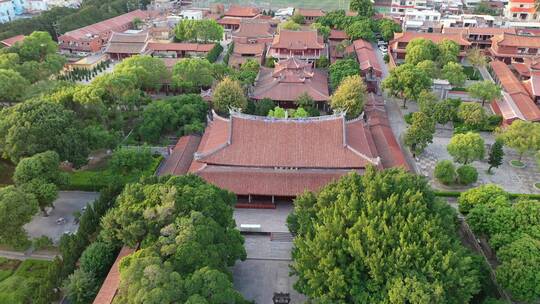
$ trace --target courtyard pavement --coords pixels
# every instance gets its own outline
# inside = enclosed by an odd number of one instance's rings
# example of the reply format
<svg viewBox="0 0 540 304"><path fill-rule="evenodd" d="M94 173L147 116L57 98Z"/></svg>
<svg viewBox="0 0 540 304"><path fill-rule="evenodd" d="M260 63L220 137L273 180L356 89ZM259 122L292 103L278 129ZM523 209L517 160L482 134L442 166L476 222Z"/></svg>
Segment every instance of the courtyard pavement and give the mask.
<svg viewBox="0 0 540 304"><path fill-rule="evenodd" d="M261 225L261 232L289 232L289 231L286 225L286 218L293 209L292 203L277 203L276 209L242 209L238 208L234 210L233 216L236 221L237 227L243 224L257 224Z"/></svg>
<svg viewBox="0 0 540 304"><path fill-rule="evenodd" d="M78 224L75 223L75 218L73 214L77 211L82 212L82 208L99 197L99 192L65 191L60 191L58 199L54 203L55 209L48 208L48 212L49 216L43 216L41 212L35 215L30 223L26 224L24 227L31 239L46 236L50 238L56 245L64 233L72 233L76 232L78 228ZM60 217L65 219L64 224L58 224L57 221Z"/></svg>

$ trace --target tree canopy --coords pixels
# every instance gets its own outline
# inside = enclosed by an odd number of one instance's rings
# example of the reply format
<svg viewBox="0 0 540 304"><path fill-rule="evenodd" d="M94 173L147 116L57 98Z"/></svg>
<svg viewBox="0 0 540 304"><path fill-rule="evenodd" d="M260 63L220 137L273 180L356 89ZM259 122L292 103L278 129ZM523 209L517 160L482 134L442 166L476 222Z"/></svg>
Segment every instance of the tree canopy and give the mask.
<svg viewBox="0 0 540 304"><path fill-rule="evenodd" d="M198 42L220 41L223 37L223 27L216 22L216 20L210 19L193 20L191 19L183 19L176 25L175 30L175 37L177 41L191 41Z"/></svg>
<svg viewBox="0 0 540 304"><path fill-rule="evenodd" d="M357 118L363 111L366 98L366 87L360 75L355 75L353 76L348 76L342 80L337 89L331 97L330 104L334 111L346 111L348 118Z"/></svg>
<svg viewBox="0 0 540 304"><path fill-rule="evenodd" d="M499 138L503 141L505 145L514 149L518 151L520 160L523 154L530 151L531 152L540 150L540 125L532 122L528 122L520 120L516 120L499 135Z"/></svg>
<svg viewBox="0 0 540 304"><path fill-rule="evenodd" d="M435 124L434 120L423 112L414 112L412 118L412 124L407 130L405 134L405 143L411 150L414 154L418 153L422 153L429 143L433 142L433 136L435 132Z"/></svg>
<svg viewBox="0 0 540 304"><path fill-rule="evenodd" d="M465 82L467 78L467 77L464 72L462 67L461 64L451 61L444 65L444 66L441 71L442 75L442 78L448 80L450 84L457 87L462 86Z"/></svg>
<svg viewBox="0 0 540 304"><path fill-rule="evenodd" d="M115 73L128 73L134 76L137 80L138 87L145 90L156 90L160 89L165 80L169 79L169 73L162 59L146 55L135 55L137 56L132 56L121 61L115 68Z"/></svg>
<svg viewBox="0 0 540 304"><path fill-rule="evenodd" d="M333 89L337 89L340 84L342 80L348 76L359 75L360 71L359 65L355 59L342 59L338 60L329 67L329 72L330 84Z"/></svg>
<svg viewBox="0 0 540 304"><path fill-rule="evenodd" d="M369 0L351 0L349 5L349 9L358 13L358 16L370 18L374 15L374 10L372 2Z"/></svg>
<svg viewBox="0 0 540 304"><path fill-rule="evenodd" d="M374 24L368 19L361 19L356 21L355 21L346 28L346 33L348 37L352 40L362 39L369 41L374 41L375 39L372 26Z"/></svg>
<svg viewBox="0 0 540 304"><path fill-rule="evenodd" d="M467 164L474 161L483 159L485 152L484 141L481 136L477 133L471 132L463 134L456 134L451 138L450 142L447 147L448 152L454 159L457 163Z"/></svg>
<svg viewBox="0 0 540 304"><path fill-rule="evenodd" d="M213 98L213 105L215 110L219 113L224 114L228 113L229 109L234 108L238 109L243 110L247 108L247 99L244 93L243 89L238 81L231 79L227 77L220 82L216 87L214 91Z"/></svg>
<svg viewBox="0 0 540 304"><path fill-rule="evenodd" d="M420 93L431 88L432 81L425 72L414 65L406 63L392 69L388 77L383 82L381 86L393 96L398 97L403 99L403 105L405 108L407 100L416 100Z"/></svg>
<svg viewBox="0 0 540 304"><path fill-rule="evenodd" d="M5 102L10 103L17 102L21 101L24 94L29 85L29 82L17 72L11 69L0 69L0 102Z"/></svg>
<svg viewBox="0 0 540 304"><path fill-rule="evenodd" d="M322 303L467 303L480 288L479 274L473 258L460 244L456 236L455 213L450 207L435 198L425 179L397 169L392 169L379 172L370 166L362 176L352 173L325 187L318 194L306 193L296 198L294 211L288 218L288 226L296 236L294 242L292 271L299 278L295 285L295 289Z"/></svg>
<svg viewBox="0 0 540 304"><path fill-rule="evenodd" d="M214 80L212 72L213 72L212 65L208 60L196 58L187 58L181 60L174 65L172 80L175 86L186 90L190 92L193 91L193 92L197 91L201 88L210 87Z"/></svg>
<svg viewBox="0 0 540 304"><path fill-rule="evenodd" d="M27 234L23 227L27 223L28 223L38 210L38 203L35 197L31 194L25 192L13 186L7 186L9 187L0 188L0 243L10 245L17 248L26 246L27 240Z"/></svg>
<svg viewBox="0 0 540 304"><path fill-rule="evenodd" d="M501 92L501 88L496 84L488 80L483 81L474 83L467 88L467 91L471 97L479 99L482 101L482 105L483 107L486 101L490 102L497 98L499 98L502 96Z"/></svg>

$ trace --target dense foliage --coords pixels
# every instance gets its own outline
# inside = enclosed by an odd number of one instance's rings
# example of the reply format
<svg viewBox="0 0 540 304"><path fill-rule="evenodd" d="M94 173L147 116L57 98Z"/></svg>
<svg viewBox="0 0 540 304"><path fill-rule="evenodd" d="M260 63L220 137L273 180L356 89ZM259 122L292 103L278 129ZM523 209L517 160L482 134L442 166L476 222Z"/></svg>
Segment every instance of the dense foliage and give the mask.
<svg viewBox="0 0 540 304"><path fill-rule="evenodd" d="M341 59L330 65L329 70L329 78L330 84L333 89L337 89L340 84L342 80L349 76L359 75L360 71L359 64L355 59Z"/></svg>
<svg viewBox="0 0 540 304"><path fill-rule="evenodd" d="M106 215L102 222L103 229L100 236L105 242L113 244L122 243L132 247L141 243L141 249L136 253L124 259L121 264L121 285L117 298L124 303L138 303L150 301L154 303L183 302L190 300L203 299L210 303L222 303L223 299L227 299L227 303L245 303L240 294L233 289L228 268L234 264L237 259L244 259L246 255L243 245L243 239L235 225L232 215L235 198L233 194L208 184L198 177L192 176L163 177L152 177L138 183L127 185L117 201L117 206Z"/></svg>
<svg viewBox="0 0 540 304"><path fill-rule="evenodd" d="M34 214L38 211L38 203L33 194L26 193L13 186L9 186L0 189L0 243L9 245L18 248L24 248L28 243L26 231L23 229L23 225L29 222Z"/></svg>
<svg viewBox="0 0 540 304"><path fill-rule="evenodd" d="M295 233L292 270L300 278L294 286L297 290L322 303L467 303L480 287L478 268L473 258L459 243L456 233L456 216L450 207L435 198L425 179L396 169L379 172L373 168L368 168L363 176L351 174L327 186L318 194L306 193L296 199L294 211L288 219L289 228Z"/></svg>
<svg viewBox="0 0 540 304"><path fill-rule="evenodd" d="M177 41L201 42L205 43L211 41L220 41L223 37L223 27L216 22L218 21L211 19L205 19L197 20L187 19L183 19L176 25L175 32L175 37Z"/></svg>
<svg viewBox="0 0 540 304"><path fill-rule="evenodd" d="M496 185L484 185L463 193L458 200L460 211L467 213L467 220L475 233L480 236L487 238L492 248L496 251L498 260L501 264L496 268L497 281L506 289L511 292L513 299L534 303L540 299L540 279L538 275L540 271L540 201L523 199L516 202L511 202L508 193Z"/></svg>
<svg viewBox="0 0 540 304"><path fill-rule="evenodd" d="M363 111L366 98L366 87L362 79L358 74L353 76L348 76L342 80L337 89L331 97L330 104L333 110L346 112L348 118L357 118Z"/></svg>

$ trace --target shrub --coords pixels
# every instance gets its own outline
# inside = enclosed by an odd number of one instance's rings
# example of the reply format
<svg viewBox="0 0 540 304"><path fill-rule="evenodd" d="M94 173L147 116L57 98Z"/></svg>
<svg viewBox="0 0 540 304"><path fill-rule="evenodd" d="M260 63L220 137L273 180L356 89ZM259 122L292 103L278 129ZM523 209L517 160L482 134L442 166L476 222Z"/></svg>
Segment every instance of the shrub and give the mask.
<svg viewBox="0 0 540 304"><path fill-rule="evenodd" d="M33 240L33 245L35 250L47 249L48 248L52 246L53 246L53 244L52 240L48 237L44 235L40 237Z"/></svg>
<svg viewBox="0 0 540 304"><path fill-rule="evenodd" d="M410 112L412 113L408 113L404 115L404 119L407 124L411 125L412 123L412 117L414 112Z"/></svg>
<svg viewBox="0 0 540 304"><path fill-rule="evenodd" d="M216 43L212 49L207 55L206 58L210 63L214 63L218 58L221 53L222 53L223 49L223 47L219 44L221 43Z"/></svg>
<svg viewBox="0 0 540 304"><path fill-rule="evenodd" d="M462 165L464 166L460 166L457 170L458 182L463 185L468 185L476 182L478 178L478 174L477 170L473 166L467 165Z"/></svg>
<svg viewBox="0 0 540 304"><path fill-rule="evenodd" d="M123 174L127 174L131 173L135 171L143 171L149 167L152 163L152 156L149 148L136 149L124 148L118 148L113 154L109 164L111 169L115 172L119 172Z"/></svg>
<svg viewBox="0 0 540 304"><path fill-rule="evenodd" d="M82 254L80 259L81 269L86 272L91 273L97 278L101 278L105 277L115 259L116 252L116 248L114 248L109 245L102 242L96 241L86 248Z"/></svg>
<svg viewBox="0 0 540 304"><path fill-rule="evenodd" d="M444 160L437 162L434 172L434 175L437 180L442 183L446 185L452 184L455 180L456 176L456 172L455 167L452 161L448 160Z"/></svg>
<svg viewBox="0 0 540 304"><path fill-rule="evenodd" d="M490 115L487 120L487 124L490 126L498 126L502 123L503 119L503 117L499 115Z"/></svg>

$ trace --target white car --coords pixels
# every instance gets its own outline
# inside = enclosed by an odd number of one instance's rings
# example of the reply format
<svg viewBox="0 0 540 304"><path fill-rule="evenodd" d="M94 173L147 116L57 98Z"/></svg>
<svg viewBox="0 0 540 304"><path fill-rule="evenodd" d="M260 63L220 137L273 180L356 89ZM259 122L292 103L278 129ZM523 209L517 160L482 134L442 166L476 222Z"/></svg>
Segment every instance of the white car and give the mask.
<svg viewBox="0 0 540 304"><path fill-rule="evenodd" d="M380 51L384 53L386 53L388 50L386 46L384 45L380 45L379 48Z"/></svg>
<svg viewBox="0 0 540 304"><path fill-rule="evenodd" d="M378 46L386 46L388 43L387 42L382 40L378 40L377 43Z"/></svg>

